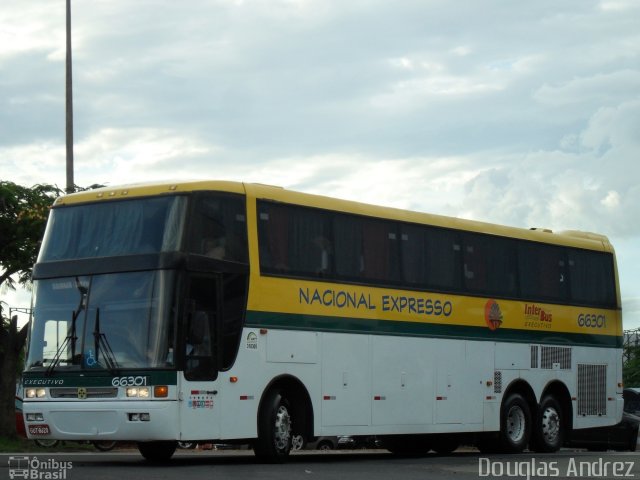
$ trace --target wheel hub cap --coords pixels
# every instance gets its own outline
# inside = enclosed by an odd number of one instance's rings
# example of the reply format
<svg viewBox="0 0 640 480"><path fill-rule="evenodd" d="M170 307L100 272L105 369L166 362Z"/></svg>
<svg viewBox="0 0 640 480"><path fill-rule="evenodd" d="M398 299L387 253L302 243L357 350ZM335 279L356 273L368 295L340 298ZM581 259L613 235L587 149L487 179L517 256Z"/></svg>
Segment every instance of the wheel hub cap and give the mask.
<svg viewBox="0 0 640 480"><path fill-rule="evenodd" d="M550 407L545 409L542 415L542 432L544 437L546 441L553 444L557 441L560 430L560 424L558 412L553 408Z"/></svg>
<svg viewBox="0 0 640 480"><path fill-rule="evenodd" d="M275 445L278 450L286 450L289 445L291 434L291 418L287 409L285 406L281 405L276 413L275 430L274 441L275 439Z"/></svg>
<svg viewBox="0 0 640 480"><path fill-rule="evenodd" d="M507 417L507 431L508 435L512 442L517 443L521 441L524 438L526 425L526 420L524 412L521 408L517 406L513 406L509 411Z"/></svg>

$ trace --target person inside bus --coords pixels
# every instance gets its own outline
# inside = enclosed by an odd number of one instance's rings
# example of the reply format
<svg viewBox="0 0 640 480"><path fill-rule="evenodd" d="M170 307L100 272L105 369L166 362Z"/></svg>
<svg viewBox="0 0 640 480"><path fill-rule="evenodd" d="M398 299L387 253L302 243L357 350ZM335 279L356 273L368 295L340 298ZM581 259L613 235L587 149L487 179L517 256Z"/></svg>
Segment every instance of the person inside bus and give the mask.
<svg viewBox="0 0 640 480"><path fill-rule="evenodd" d="M315 272L320 276L330 273L331 265L330 260L332 253L332 248L331 243L328 239L321 235L317 235L313 240L314 258L317 262Z"/></svg>
<svg viewBox="0 0 640 480"><path fill-rule="evenodd" d="M206 256L216 259L224 259L226 255L226 239L223 235L219 237L205 239L203 242L203 250Z"/></svg>
<svg viewBox="0 0 640 480"><path fill-rule="evenodd" d="M186 369L194 374L199 376L205 374L206 376L206 370L210 365L209 361L211 354L211 344L209 324L209 318L205 311L196 311L192 316L188 334L186 341Z"/></svg>

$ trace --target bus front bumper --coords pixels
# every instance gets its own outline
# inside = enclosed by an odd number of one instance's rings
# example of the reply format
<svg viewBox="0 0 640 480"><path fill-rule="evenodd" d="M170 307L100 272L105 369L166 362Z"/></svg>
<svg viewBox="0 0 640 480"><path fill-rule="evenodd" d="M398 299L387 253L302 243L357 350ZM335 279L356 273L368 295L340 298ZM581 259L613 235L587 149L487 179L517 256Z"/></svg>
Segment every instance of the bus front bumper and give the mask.
<svg viewBox="0 0 640 480"><path fill-rule="evenodd" d="M43 401L23 402L23 412L27 436L31 439L86 440L126 440L135 441L174 440L179 438L178 423L178 402L174 400L162 401L118 401L96 404L92 402L49 402Z"/></svg>

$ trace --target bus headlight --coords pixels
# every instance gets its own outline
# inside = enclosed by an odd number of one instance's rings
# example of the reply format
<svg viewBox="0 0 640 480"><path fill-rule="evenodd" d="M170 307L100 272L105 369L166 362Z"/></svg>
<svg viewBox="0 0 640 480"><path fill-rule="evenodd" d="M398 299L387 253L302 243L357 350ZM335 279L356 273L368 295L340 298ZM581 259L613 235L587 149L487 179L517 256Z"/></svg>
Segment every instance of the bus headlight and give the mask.
<svg viewBox="0 0 640 480"><path fill-rule="evenodd" d="M44 398L46 395L46 389L44 388L27 388L25 392L26 398Z"/></svg>
<svg viewBox="0 0 640 480"><path fill-rule="evenodd" d="M150 394L150 392L149 387L127 387L126 390L126 396L128 397L149 398Z"/></svg>

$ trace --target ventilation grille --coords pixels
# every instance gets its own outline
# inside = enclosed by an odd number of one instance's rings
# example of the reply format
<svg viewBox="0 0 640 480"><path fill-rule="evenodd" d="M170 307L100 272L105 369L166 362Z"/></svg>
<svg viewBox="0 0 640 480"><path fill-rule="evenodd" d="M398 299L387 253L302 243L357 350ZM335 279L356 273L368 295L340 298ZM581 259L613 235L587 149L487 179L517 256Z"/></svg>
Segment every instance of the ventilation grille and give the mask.
<svg viewBox="0 0 640 480"><path fill-rule="evenodd" d="M494 393L501 393L502 391L502 372L500 371L494 371Z"/></svg>
<svg viewBox="0 0 640 480"><path fill-rule="evenodd" d="M588 416L589 415L606 415L606 387L607 365L590 365L578 364L578 387L577 410L578 415Z"/></svg>
<svg viewBox="0 0 640 480"><path fill-rule="evenodd" d="M83 398L116 398L118 393L118 387L86 387L84 394L87 395ZM78 389L77 387L55 387L50 389L50 394L52 398L79 398Z"/></svg>
<svg viewBox="0 0 640 480"><path fill-rule="evenodd" d="M554 369L554 364L558 364L560 369L567 370L571 370L571 347L561 347L541 346L541 369Z"/></svg>
<svg viewBox="0 0 640 480"><path fill-rule="evenodd" d="M538 368L539 366L539 347L537 346L531 346L531 368Z"/></svg>

